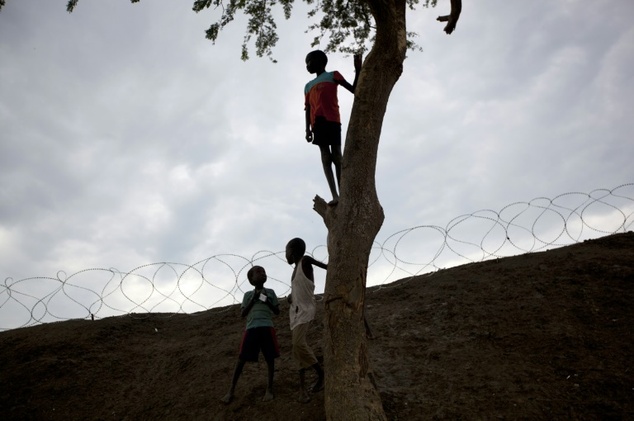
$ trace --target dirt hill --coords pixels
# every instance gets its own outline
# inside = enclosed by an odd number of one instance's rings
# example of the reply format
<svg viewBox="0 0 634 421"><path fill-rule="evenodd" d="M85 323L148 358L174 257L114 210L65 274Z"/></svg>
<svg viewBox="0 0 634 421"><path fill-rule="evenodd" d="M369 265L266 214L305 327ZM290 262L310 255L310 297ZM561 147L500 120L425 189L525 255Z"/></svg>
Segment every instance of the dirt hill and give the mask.
<svg viewBox="0 0 634 421"><path fill-rule="evenodd" d="M368 290L367 313L376 338L370 341L370 356L387 415L392 420L469 419L634 419L634 233L624 233L549 251L466 265ZM286 302L282 299L282 314L275 320L283 354L276 362L276 400L268 403L260 402L265 390L266 366L263 362L247 365L238 385L234 402L225 406L219 399L227 392L244 323L237 305L190 315L155 314L121 316L96 321L74 320L0 332L0 417L4 420L324 420L323 391L315 394L309 404L295 403L297 375L291 356ZM321 355L321 324L315 323L308 339Z"/></svg>

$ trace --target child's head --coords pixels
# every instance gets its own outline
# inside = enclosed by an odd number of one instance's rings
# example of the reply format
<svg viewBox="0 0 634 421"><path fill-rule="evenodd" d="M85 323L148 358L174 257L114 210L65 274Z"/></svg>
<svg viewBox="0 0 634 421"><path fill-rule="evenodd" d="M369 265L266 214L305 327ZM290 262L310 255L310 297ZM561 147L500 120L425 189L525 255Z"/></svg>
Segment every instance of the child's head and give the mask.
<svg viewBox="0 0 634 421"><path fill-rule="evenodd" d="M317 73L320 71L324 71L328 61L327 55L323 51L319 50L315 50L307 54L305 61L307 70L310 73Z"/></svg>
<svg viewBox="0 0 634 421"><path fill-rule="evenodd" d="M286 247L286 254L287 262L290 264L294 263L301 258L304 254L306 249L306 245L304 241L300 238L294 238L289 241Z"/></svg>
<svg viewBox="0 0 634 421"><path fill-rule="evenodd" d="M260 266L253 266L247 273L247 277L251 285L258 287L262 287L267 280L267 276L264 268Z"/></svg>

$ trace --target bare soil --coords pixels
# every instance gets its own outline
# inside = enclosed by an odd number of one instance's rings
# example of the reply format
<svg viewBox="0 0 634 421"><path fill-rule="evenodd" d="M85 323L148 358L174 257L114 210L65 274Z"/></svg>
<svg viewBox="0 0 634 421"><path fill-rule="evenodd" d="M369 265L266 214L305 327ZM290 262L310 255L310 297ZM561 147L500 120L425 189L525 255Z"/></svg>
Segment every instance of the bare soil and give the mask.
<svg viewBox="0 0 634 421"><path fill-rule="evenodd" d="M634 420L634 233L622 233L550 251L470 264L368 290L367 314L375 336L369 343L373 374L389 420L477 419L586 420ZM237 305L194 314L139 314L96 320L74 320L0 332L0 417L4 420L302 420L324 420L323 391L314 394L309 404L296 403L297 371L290 354L287 303L282 299L282 314L275 320L283 355L276 362L276 397L272 402L262 403L266 381L265 361L246 365L232 404L223 405L219 399L227 392L244 324ZM308 339L321 356L321 323L315 323Z"/></svg>

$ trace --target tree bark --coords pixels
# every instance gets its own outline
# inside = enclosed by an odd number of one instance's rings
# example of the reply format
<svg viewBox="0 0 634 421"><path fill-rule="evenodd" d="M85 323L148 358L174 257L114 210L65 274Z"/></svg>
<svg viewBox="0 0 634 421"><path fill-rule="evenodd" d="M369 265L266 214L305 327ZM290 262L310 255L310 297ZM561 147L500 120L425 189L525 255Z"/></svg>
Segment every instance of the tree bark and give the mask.
<svg viewBox="0 0 634 421"><path fill-rule="evenodd" d="M316 197L314 209L322 216L328 231L328 245L329 259L324 297L325 309L324 332L325 398L325 412L328 420L354 421L359 420L386 420L380 397L373 380L369 364L364 323L364 306L367 270L371 248L384 220L384 214L376 193L375 177L378 147L383 119L391 92L401 73L406 50L405 2L401 0L368 0L376 23L376 36L374 45L365 60L357 86L348 129L343 157L340 198L337 206L328 206L322 198Z"/></svg>

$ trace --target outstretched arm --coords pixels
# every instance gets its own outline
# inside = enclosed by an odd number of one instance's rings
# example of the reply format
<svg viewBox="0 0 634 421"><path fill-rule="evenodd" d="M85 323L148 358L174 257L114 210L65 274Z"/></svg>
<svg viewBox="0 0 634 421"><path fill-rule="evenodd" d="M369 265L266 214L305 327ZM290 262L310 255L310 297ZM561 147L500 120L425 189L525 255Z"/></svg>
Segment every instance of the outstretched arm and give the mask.
<svg viewBox="0 0 634 421"><path fill-rule="evenodd" d="M308 270L312 273L312 266L316 266L321 268L323 269L327 269L327 264L325 264L321 262L316 260L310 256L304 256L302 260L302 270L303 268L305 275Z"/></svg>
<svg viewBox="0 0 634 421"><path fill-rule="evenodd" d="M345 88L349 91L354 94L356 89L356 86L358 81L362 66L362 54L355 54L354 57L355 76L352 86L347 81L343 80L341 81L337 81L337 83Z"/></svg>
<svg viewBox="0 0 634 421"><path fill-rule="evenodd" d="M325 264L312 258L311 256L306 255L301 259L302 270L307 278L313 282L314 282L313 265L319 267L323 269L327 269L327 264Z"/></svg>
<svg viewBox="0 0 634 421"><path fill-rule="evenodd" d="M319 267L323 269L327 269L327 264L325 264L309 256L306 256L308 262L312 265Z"/></svg>
<svg viewBox="0 0 634 421"><path fill-rule="evenodd" d="M448 22L444 29L447 34L451 34L454 31L461 12L462 5L460 0L451 0L451 10L450 15L440 16L437 19L438 21L443 22Z"/></svg>

